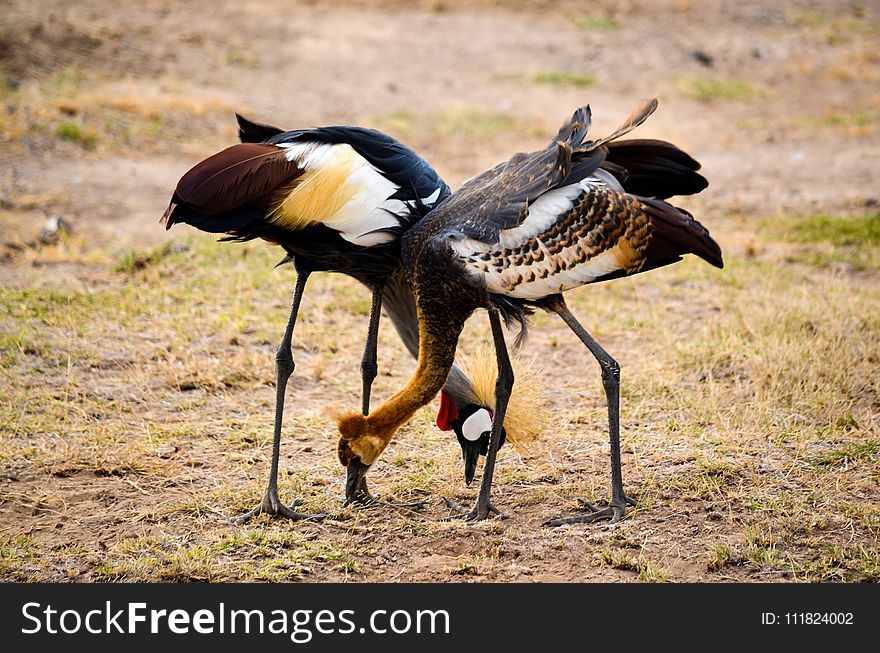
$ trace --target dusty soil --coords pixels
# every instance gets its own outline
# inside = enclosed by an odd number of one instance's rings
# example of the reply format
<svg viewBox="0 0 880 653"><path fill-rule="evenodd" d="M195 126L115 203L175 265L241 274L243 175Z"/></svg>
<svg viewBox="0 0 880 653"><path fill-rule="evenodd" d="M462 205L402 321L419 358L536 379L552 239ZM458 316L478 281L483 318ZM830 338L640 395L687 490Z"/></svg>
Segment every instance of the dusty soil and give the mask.
<svg viewBox="0 0 880 653"><path fill-rule="evenodd" d="M0 232L6 391L0 462L0 578L16 580L74 580L629 581L879 580L878 567L877 334L878 271L874 264L805 259L813 250L776 234L773 220L872 214L880 201L880 16L872 3L595 2L463 2L139 2L6 0L0 4ZM404 429L370 476L379 492L396 500L428 498L425 514L339 508L342 481L325 406L356 407L365 294L345 278L320 279L306 302L284 445L283 495L335 516L326 522L290 524L266 519L242 528L223 521L258 499L267 469L271 419L273 343L281 331L292 279L258 243L231 251L178 229L165 233L157 221L179 176L199 159L234 141L233 111L287 128L331 124L374 125L402 139L429 159L453 186L502 158L542 145L577 105L591 103L596 134L612 129L642 97L658 94L662 107L637 135L672 140L701 160L710 188L682 203L716 234L730 266L721 274L696 264L573 294L573 304L624 368L624 471L627 487L645 500L623 524L541 528L541 521L573 510L577 498L607 499L608 466L598 372L559 324L539 316L529 347L547 371L548 432L533 459L503 451L495 500L510 518L471 525L445 521L444 494L469 505L476 493L460 482L455 441L433 429L428 408ZM764 362L744 363L734 331L762 349L762 326L750 324L749 309L760 305L770 326L775 302L800 325L834 323L863 376L822 395L822 381L797 406ZM389 332L383 334L377 402L404 382L412 366ZM49 215L59 215L73 225L73 236L56 246L36 243ZM778 363L783 377L812 378L800 360ZM793 324L781 319L766 341L776 341ZM30 351L16 333L46 344ZM813 304L796 289L799 283L817 293ZM740 401L755 413L739 421Z"/></svg>

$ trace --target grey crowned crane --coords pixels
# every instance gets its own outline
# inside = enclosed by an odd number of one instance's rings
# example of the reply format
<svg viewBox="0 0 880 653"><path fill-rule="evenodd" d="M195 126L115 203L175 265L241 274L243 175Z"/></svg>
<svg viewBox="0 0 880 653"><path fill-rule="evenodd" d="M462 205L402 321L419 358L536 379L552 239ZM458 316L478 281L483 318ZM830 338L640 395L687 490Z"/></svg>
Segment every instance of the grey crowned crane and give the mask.
<svg viewBox="0 0 880 653"><path fill-rule="evenodd" d="M260 238L281 246L297 271L289 318L276 357L276 393L273 447L268 487L260 504L236 520L242 523L263 512L296 520L317 517L292 510L279 500L277 485L281 432L286 386L295 366L290 345L306 282L313 272L328 271L346 273L369 287L373 295L362 365L362 411L369 412L371 384L377 373L377 339L382 302L396 324L406 332L406 312L412 313L410 331L418 335L410 291L400 272L400 235L451 191L428 163L392 137L370 129L342 126L290 131L253 123L237 115L242 143L233 145L193 166L180 180L162 219L167 229L177 223L186 223L203 231L226 235L222 240L243 241ZM347 493L349 499L370 497L365 483Z"/></svg>
<svg viewBox="0 0 880 653"><path fill-rule="evenodd" d="M707 186L696 161L672 144L650 140L611 142L644 122L657 107L656 99L643 102L619 128L607 137L585 141L591 119L590 107L579 108L544 150L528 154L521 153L472 179L403 235L402 258L417 301L420 342L418 368L408 383L369 415L350 413L339 418L338 455L351 484L361 480L401 425L445 385L464 323L476 309L487 308L499 371L495 387L495 407L481 487L469 520L482 520L497 512L490 499L494 464L514 378L500 320L525 326L527 317L536 307L557 313L599 362L607 400L611 457L611 498L607 508L597 509L587 504L590 514L547 521L547 525L621 519L633 501L624 493L619 440L619 365L583 328L567 307L562 292L579 286L643 272L679 261L683 255L693 253L719 268L723 266L720 248L693 216L663 200L671 196L698 192Z"/></svg>
<svg viewBox="0 0 880 653"><path fill-rule="evenodd" d="M290 314L276 357L276 395L273 446L267 490L260 504L236 520L242 524L262 512L296 520L319 517L298 512L280 502L277 485L281 433L286 387L295 366L291 350L292 336L305 286L311 273L319 271L341 272L356 278L372 290L372 303L362 364L362 411L369 412L371 384L377 373L377 341L380 312L383 306L412 357L418 356L418 320L412 291L400 267L400 235L450 193L450 189L429 164L401 143L378 131L354 127L328 127L308 130L288 131L237 117L241 144L233 145L195 165L180 180L163 217L166 228L182 222L207 232L225 235L221 240L244 241L259 237L282 247L287 254L282 263L293 262L297 275ZM489 412L480 402L469 380L458 368L453 368L444 406L452 402L456 414L478 414L471 422L455 421L455 428L465 442L489 435L474 430L484 425ZM346 485L346 501L372 501L365 480L356 486ZM517 429L530 434L534 429L524 411Z"/></svg>

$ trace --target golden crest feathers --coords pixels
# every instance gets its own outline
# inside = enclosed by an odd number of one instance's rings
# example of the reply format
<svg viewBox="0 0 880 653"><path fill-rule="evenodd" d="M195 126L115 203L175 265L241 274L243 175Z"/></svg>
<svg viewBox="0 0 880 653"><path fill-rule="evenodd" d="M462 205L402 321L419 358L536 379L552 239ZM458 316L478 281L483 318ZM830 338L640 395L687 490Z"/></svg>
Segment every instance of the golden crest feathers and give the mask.
<svg viewBox="0 0 880 653"><path fill-rule="evenodd" d="M504 422L508 442L521 454L527 453L530 443L539 437L546 417L543 407L542 395L544 390L543 370L539 369L533 356L525 356L517 352L512 352L511 359L515 379ZM497 366L494 348L490 343L483 343L463 353L460 349L455 361L470 380L475 394L482 404L488 407L495 407L495 386L497 375Z"/></svg>

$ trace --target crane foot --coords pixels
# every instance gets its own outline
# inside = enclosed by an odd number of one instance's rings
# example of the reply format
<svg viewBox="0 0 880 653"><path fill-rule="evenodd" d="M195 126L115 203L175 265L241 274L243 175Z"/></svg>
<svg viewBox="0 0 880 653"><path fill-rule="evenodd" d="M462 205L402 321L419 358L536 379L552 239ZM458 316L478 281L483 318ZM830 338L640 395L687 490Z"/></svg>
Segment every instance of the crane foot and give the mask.
<svg viewBox="0 0 880 653"><path fill-rule="evenodd" d="M618 522L626 516L626 506L637 506L637 501L625 495L623 501L618 503L613 500L609 506L605 508L599 508L582 499L577 499L582 507L590 511L589 514L584 515L552 519L544 522L543 525L553 527L560 526L565 524L584 523L591 523L608 519L609 523L614 523Z"/></svg>
<svg viewBox="0 0 880 653"><path fill-rule="evenodd" d="M287 518L296 521L306 520L319 521L327 517L327 514L310 514L298 512L292 509L302 503L299 499L295 500L289 507L281 502L277 494L267 491L260 504L248 512L230 520L236 525L246 524L261 514Z"/></svg>
<svg viewBox="0 0 880 653"><path fill-rule="evenodd" d="M491 515L495 515L500 519L508 518L488 500L483 506L478 498L476 505L469 511L463 506L455 500L444 497L444 501L448 507L457 513L443 520L444 521L451 521L455 519L463 519L469 523L474 523L488 519Z"/></svg>

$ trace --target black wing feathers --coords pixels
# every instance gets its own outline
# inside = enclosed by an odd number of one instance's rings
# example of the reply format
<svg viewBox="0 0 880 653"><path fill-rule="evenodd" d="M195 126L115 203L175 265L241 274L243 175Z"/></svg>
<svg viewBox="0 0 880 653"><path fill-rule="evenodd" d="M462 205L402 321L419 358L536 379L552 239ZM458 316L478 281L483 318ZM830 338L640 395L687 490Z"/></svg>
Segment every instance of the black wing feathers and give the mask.
<svg viewBox="0 0 880 653"><path fill-rule="evenodd" d="M279 134L284 133L284 130L270 125L253 122L236 113L235 115L239 128L239 137L242 143L259 143Z"/></svg>
<svg viewBox="0 0 880 653"><path fill-rule="evenodd" d="M696 171L700 169L700 164L686 153L670 143L658 140L644 139L635 139L607 143L607 160L602 166L617 177L627 192L638 195L663 199L674 196L696 194L708 187L708 181Z"/></svg>
<svg viewBox="0 0 880 653"><path fill-rule="evenodd" d="M269 144L279 144L297 142L319 142L331 144L347 143L382 174L401 189L392 198L406 201L429 197L440 187L441 191L438 201L444 199L452 191L427 162L412 150L393 138L373 129L344 126L332 126L306 130L301 130L279 133L264 141Z"/></svg>
<svg viewBox="0 0 880 653"><path fill-rule="evenodd" d="M722 254L719 246L711 237L706 229L688 213L661 200L646 198L638 198L649 215L652 223L651 239L646 252L646 260L642 270L652 269L676 261L684 254L693 253L718 268L723 268Z"/></svg>

